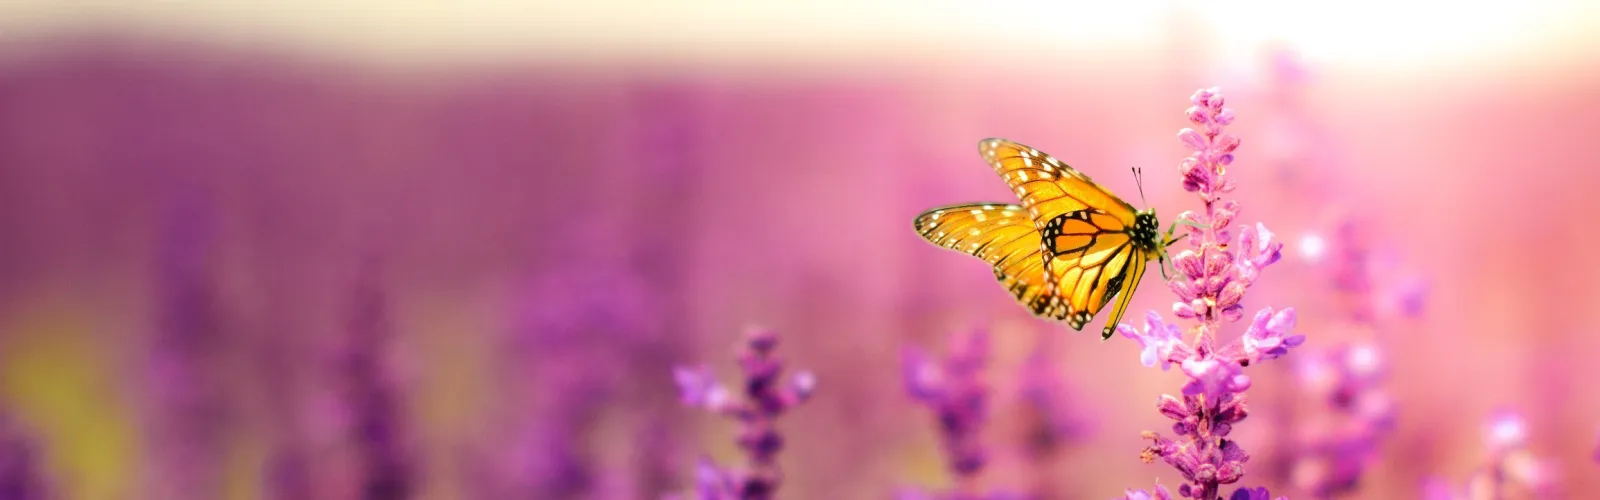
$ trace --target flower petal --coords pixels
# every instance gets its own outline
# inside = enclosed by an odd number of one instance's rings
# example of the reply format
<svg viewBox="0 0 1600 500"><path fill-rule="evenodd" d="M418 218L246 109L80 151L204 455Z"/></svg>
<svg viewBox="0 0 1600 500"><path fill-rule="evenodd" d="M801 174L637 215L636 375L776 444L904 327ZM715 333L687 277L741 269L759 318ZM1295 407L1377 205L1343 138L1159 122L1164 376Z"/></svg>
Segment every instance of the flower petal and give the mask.
<svg viewBox="0 0 1600 500"><path fill-rule="evenodd" d="M1194 151L1205 151L1209 146L1209 142L1205 136L1199 132L1191 128L1185 128L1179 131L1178 137L1184 145Z"/></svg>
<svg viewBox="0 0 1600 500"><path fill-rule="evenodd" d="M1297 323L1297 314L1295 308L1289 307L1277 312L1265 326L1266 329L1276 335L1281 336L1288 333L1294 329Z"/></svg>

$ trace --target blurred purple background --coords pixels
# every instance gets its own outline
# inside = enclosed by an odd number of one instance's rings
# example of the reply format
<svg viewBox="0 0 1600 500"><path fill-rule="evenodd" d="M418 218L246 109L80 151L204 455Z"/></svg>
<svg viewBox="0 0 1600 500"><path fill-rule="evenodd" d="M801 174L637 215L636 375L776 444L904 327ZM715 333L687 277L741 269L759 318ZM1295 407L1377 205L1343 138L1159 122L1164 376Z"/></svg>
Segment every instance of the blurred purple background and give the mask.
<svg viewBox="0 0 1600 500"><path fill-rule="evenodd" d="M1009 137L1062 158L1138 206L1155 206L1165 221L1198 203L1182 190L1175 165L1187 154L1175 137L1194 88L1221 85L1235 111L1242 223L1264 222L1286 243L1285 260L1260 282L1245 308L1296 306L1309 350L1253 371L1252 418L1234 432L1253 452L1245 483L1309 499L1321 464L1307 444L1346 424L1316 391L1338 391L1314 363L1359 347L1381 355L1382 375L1344 373L1393 402L1393 427L1351 446L1373 450L1349 498L1415 498L1431 476L1464 486L1490 453L1483 429L1503 409L1525 418L1527 447L1571 499L1600 488L1595 452L1600 395L1586 385L1600 377L1594 231L1600 72L1594 40L1535 35L1535 20L1595 15L1549 7L1499 38L1507 49L1466 55L1387 31L1352 36L1392 58L1330 52L1323 38L1251 37L1179 5L1130 40L1093 32L1055 52L1036 39L1005 39L942 56L902 31L885 32L880 47L848 23L836 40L812 17L781 33L819 46L772 48L788 38L724 29L696 38L694 27L725 27L717 2L698 2L668 19L701 19L698 25L586 39L579 28L617 7L537 7L492 29L535 34L474 55L441 48L407 60L405 34L476 26L396 14L379 56L344 38L213 37L249 12L181 18L169 32L157 12L119 26L113 10L80 26L62 11L29 3L31 28L0 37L0 442L0 484L11 498L649 498L690 489L701 454L736 464L735 423L681 406L671 369L704 362L729 375L746 326L775 328L786 363L816 373L815 396L783 417L783 498L887 498L903 487L949 485L933 416L903 391L901 348L935 346L977 327L990 333L987 485L1057 498L1113 498L1127 489L1179 482L1170 467L1139 463L1140 431L1169 427L1151 403L1183 376L1137 366L1137 345L1038 321L1014 304L981 263L922 242L909 222L926 207L1012 198L976 152L979 138ZM1171 294L1151 272L1124 321L1170 310ZM1143 202L1128 167L1145 167ZM1040 425L1060 434L1040 451ZM289 13L262 26L293 26ZM979 36L959 30L952 46Z"/></svg>

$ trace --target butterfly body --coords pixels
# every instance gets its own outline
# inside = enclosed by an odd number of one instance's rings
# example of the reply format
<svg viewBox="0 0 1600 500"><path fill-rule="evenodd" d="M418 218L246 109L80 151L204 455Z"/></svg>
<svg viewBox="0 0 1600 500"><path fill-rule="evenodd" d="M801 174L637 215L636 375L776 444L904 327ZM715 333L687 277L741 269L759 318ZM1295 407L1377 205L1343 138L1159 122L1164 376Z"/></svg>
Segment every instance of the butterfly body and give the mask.
<svg viewBox="0 0 1600 500"><path fill-rule="evenodd" d="M1121 295L1101 336L1110 338L1151 258L1164 258L1167 241L1160 232L1154 209L1136 210L1077 170L1033 148L1003 139L987 139L980 142L980 152L1018 197L1020 204L983 203L946 206L922 212L913 222L917 231L926 241L978 257L993 266L996 278L1023 305L1040 317L1066 322L1072 329L1081 330L1100 310Z"/></svg>

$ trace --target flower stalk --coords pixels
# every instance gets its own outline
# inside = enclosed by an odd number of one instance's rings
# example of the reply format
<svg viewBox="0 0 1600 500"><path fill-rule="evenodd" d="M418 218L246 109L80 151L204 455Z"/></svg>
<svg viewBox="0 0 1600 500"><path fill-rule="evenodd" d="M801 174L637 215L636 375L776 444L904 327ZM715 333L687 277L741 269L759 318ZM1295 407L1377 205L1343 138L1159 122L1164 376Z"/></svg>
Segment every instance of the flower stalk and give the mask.
<svg viewBox="0 0 1600 500"><path fill-rule="evenodd" d="M1187 211L1179 216L1179 223L1187 227L1187 247L1173 259L1178 274L1167 284L1177 298L1172 310L1174 316L1189 323L1185 328L1168 322L1155 312L1148 313L1143 331L1126 324L1118 325L1119 333L1140 343L1142 364L1168 369L1176 364L1189 378L1178 396L1164 395L1157 399L1157 412L1173 420L1170 437L1148 430L1141 435L1151 443L1139 455L1147 463L1160 459L1178 470L1186 481L1177 488L1180 497L1209 500L1221 498L1221 487L1240 482L1250 455L1228 435L1249 413L1245 395L1252 382L1242 369L1258 362L1281 357L1304 342L1304 335L1290 335L1297 321L1294 308L1263 308L1254 315L1244 334L1233 342L1218 345L1219 333L1224 326L1244 319L1242 300L1264 269L1280 260L1282 245L1264 225L1233 227L1243 208L1239 201L1224 197L1238 186L1227 173L1241 140L1225 130L1236 117L1217 89L1203 89L1195 93L1185 114L1194 127L1181 129L1177 138L1193 152L1178 165L1185 190L1197 194L1203 205L1202 212ZM1239 488L1231 498L1267 498L1265 489ZM1164 487L1149 493L1131 489L1127 495L1161 495Z"/></svg>

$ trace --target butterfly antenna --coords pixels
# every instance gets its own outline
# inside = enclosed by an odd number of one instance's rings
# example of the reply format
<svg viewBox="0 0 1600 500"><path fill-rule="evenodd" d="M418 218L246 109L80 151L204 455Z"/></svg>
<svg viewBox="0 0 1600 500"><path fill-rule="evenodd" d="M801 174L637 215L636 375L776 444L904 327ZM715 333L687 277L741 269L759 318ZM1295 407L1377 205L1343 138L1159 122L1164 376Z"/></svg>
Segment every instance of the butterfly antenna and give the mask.
<svg viewBox="0 0 1600 500"><path fill-rule="evenodd" d="M1142 188L1142 169L1138 167L1132 167L1132 172L1133 172L1141 199L1141 203L1146 206L1149 205Z"/></svg>

